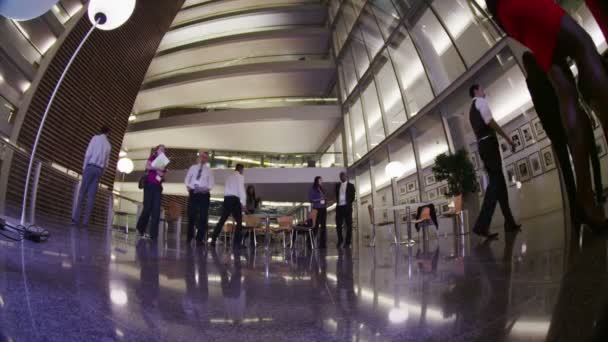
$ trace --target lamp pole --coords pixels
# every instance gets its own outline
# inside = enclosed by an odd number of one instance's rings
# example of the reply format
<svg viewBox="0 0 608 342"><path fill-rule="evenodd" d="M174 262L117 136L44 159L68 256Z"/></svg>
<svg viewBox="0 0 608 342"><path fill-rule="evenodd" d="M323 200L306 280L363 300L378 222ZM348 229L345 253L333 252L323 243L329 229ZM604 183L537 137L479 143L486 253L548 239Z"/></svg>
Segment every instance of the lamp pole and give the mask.
<svg viewBox="0 0 608 342"><path fill-rule="evenodd" d="M92 26L74 52L63 71L57 83L54 88L46 107L40 123L30 156L23 195L22 209L20 222L22 226L26 224L27 202L31 175L37 149L44 125L49 112L59 88L72 64L82 47L96 28L104 30L111 30L120 26L129 19L135 7L135 0L91 0L89 4L88 13Z"/></svg>

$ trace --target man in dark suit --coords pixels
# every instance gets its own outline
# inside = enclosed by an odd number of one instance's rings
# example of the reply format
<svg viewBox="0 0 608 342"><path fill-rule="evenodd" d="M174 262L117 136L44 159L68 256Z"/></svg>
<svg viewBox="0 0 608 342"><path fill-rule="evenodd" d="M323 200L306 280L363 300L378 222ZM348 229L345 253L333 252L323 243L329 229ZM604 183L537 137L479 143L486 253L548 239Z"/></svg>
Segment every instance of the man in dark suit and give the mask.
<svg viewBox="0 0 608 342"><path fill-rule="evenodd" d="M336 210L336 223L338 239L337 248L343 247L346 248L350 248L352 237L352 231L353 221L352 217L353 213L353 203L355 199L355 186L347 180L348 178L345 172L341 172L339 176L340 178L340 182L336 184L336 201L337 205ZM343 240L342 228L344 222L346 225L346 240ZM344 241L344 245L342 245Z"/></svg>

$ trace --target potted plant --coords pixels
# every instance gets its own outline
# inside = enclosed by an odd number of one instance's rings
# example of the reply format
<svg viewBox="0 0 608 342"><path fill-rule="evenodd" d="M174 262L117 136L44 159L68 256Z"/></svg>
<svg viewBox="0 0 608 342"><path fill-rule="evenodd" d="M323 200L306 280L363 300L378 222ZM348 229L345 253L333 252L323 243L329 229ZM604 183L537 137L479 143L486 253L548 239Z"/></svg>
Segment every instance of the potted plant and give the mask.
<svg viewBox="0 0 608 342"><path fill-rule="evenodd" d="M448 188L446 196L453 198L456 211L462 210L462 206L463 196L469 193L475 193L479 191L479 187L474 168L469 158L467 151L461 149L453 154L441 154L436 157L432 170L437 181L447 181Z"/></svg>

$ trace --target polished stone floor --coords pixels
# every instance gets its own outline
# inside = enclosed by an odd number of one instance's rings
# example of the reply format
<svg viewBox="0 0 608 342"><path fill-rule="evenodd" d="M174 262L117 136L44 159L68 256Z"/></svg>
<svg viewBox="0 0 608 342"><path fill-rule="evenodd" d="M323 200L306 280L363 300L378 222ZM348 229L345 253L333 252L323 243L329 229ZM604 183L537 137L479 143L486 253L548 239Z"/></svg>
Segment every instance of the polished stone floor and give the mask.
<svg viewBox="0 0 608 342"><path fill-rule="evenodd" d="M267 251L263 248L232 253L219 246L213 250L185 245L169 237L158 243L126 236L123 232L56 227L51 229L52 237L47 243L12 242L0 237L0 341L364 341L608 341L608 283L606 239L584 231L581 237L573 238L564 228L562 214L556 213L524 221L524 231L486 244L473 237L440 237L410 248L379 243L376 248L361 247L348 250L329 249L325 252L285 251L277 244Z"/></svg>

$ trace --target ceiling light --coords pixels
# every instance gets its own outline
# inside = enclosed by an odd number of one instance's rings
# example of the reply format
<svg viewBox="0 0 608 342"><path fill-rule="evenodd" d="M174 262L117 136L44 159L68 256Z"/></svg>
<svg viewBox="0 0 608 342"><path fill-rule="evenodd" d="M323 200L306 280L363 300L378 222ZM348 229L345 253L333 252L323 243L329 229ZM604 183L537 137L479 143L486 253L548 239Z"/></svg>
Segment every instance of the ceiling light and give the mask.
<svg viewBox="0 0 608 342"><path fill-rule="evenodd" d="M132 115L130 115L128 119L129 122L135 121L137 118L136 116Z"/></svg>

